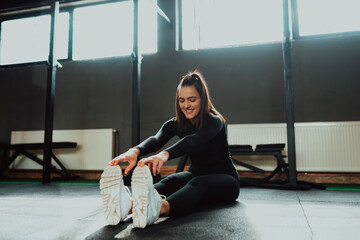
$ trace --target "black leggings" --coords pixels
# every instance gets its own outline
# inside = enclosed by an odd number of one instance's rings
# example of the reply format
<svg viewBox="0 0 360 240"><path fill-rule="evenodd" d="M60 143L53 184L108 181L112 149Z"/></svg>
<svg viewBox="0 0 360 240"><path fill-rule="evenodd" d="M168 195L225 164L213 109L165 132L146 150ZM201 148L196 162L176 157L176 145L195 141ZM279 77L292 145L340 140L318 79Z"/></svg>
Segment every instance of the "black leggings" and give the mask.
<svg viewBox="0 0 360 240"><path fill-rule="evenodd" d="M181 215L190 212L199 204L226 203L235 201L239 194L240 189L238 180L233 176L226 174L219 174L201 175L197 176L188 171L186 172L181 172L170 175L154 185L159 194L165 195L170 205L170 215L176 216L177 215Z"/></svg>

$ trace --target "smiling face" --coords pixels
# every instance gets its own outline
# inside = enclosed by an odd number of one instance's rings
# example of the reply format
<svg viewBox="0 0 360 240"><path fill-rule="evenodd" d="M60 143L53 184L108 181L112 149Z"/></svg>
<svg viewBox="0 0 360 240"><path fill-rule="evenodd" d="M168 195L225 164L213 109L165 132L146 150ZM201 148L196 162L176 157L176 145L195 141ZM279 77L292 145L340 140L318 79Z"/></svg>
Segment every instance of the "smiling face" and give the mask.
<svg viewBox="0 0 360 240"><path fill-rule="evenodd" d="M198 115L200 111L201 105L201 98L198 92L194 86L184 86L180 88L179 93L179 106L181 110L187 119L189 119L192 124L194 124L195 119Z"/></svg>

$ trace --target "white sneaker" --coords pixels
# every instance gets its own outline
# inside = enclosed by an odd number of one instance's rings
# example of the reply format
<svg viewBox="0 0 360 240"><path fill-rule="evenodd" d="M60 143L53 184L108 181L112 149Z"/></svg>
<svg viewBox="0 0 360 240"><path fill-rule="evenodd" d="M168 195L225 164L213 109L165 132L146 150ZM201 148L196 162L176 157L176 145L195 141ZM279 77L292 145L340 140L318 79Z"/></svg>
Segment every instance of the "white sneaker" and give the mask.
<svg viewBox="0 0 360 240"><path fill-rule="evenodd" d="M126 218L131 207L131 202L129 190L128 188L124 186L122 173L120 168L117 164L116 166L107 166L101 176L100 182L100 186L104 209L105 218L110 225L117 225L121 221L122 221Z"/></svg>
<svg viewBox="0 0 360 240"><path fill-rule="evenodd" d="M144 166L145 167L136 167L133 173L132 178L132 184L131 182L133 197L133 223L134 227L140 228L144 228L148 225L152 224L159 218L162 201L162 197L158 193L153 186L153 181L152 176L148 167Z"/></svg>

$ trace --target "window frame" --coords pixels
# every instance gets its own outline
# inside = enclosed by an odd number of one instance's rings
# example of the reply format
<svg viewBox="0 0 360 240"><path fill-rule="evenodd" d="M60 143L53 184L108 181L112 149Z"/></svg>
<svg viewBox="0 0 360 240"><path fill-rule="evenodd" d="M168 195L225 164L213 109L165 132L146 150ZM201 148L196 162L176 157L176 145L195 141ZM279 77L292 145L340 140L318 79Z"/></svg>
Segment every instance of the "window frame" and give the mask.
<svg viewBox="0 0 360 240"><path fill-rule="evenodd" d="M92 61L97 59L93 59L73 60L73 38L74 10L77 8L107 4L128 1L132 0L102 0L100 1L91 2L85 3L87 2L73 3L68 3L60 4L60 8L59 13L68 12L69 16L69 20L68 49L68 58L58 59L58 62L83 61ZM20 19L30 17L34 17L46 15L50 15L51 11L50 6L40 6L36 8L24 11L5 13L0 14L0 34L1 32L1 23L5 21L12 20ZM41 65L48 64L48 60L41 61L36 61L23 63L9 64L4 65L0 64L0 69L11 68L25 66ZM115 56L109 57L104 57L106 58L131 57L131 53L130 55ZM0 43L1 45L1 38Z"/></svg>
<svg viewBox="0 0 360 240"><path fill-rule="evenodd" d="M299 20L298 9L297 4L298 0L290 0L289 9L291 13L291 40L296 41L300 40L315 39L322 39L353 36L360 36L360 31L352 31L335 33L321 34L317 34L304 36L300 36L299 32ZM209 48L191 49L183 49L183 42L182 9L182 0L176 0L176 23L177 21L176 28L176 51L197 51L213 49L226 48L235 48L239 47L248 46L249 44L243 43L245 44L240 44L235 46L233 45L218 47ZM254 43L250 45L254 45L272 44L269 42L264 43Z"/></svg>
<svg viewBox="0 0 360 240"><path fill-rule="evenodd" d="M355 36L359 36L360 34L360 30L356 31L341 32L337 33L317 34L310 35L304 36L300 36L299 22L298 7L298 0L290 0L291 2L292 25L293 39L294 40L318 39L323 39L341 37Z"/></svg>
<svg viewBox="0 0 360 240"><path fill-rule="evenodd" d="M10 14L4 17L0 16L0 33L1 31L1 25L4 21L20 19L32 17L37 17L46 15L50 15L50 9L45 9L47 10L38 10L20 13ZM70 25L70 24L72 17L70 10L71 9L75 7L65 7L61 9L60 9L59 13L68 12L69 14L69 26L68 47L68 54L67 58L59 59L57 60L60 62L71 61L72 53L70 55L69 53L70 44L72 49L72 31L70 31L71 26ZM39 65L48 64L48 60L45 60L41 61L35 61L23 63L10 64L0 65L1 68L9 68L21 66L28 66Z"/></svg>

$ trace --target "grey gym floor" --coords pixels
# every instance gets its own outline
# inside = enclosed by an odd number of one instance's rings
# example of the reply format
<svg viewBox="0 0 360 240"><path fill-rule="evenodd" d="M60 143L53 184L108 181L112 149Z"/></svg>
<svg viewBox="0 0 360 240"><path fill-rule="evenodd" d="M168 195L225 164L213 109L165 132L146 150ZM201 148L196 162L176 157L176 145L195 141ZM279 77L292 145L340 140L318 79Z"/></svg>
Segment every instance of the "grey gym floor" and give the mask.
<svg viewBox="0 0 360 240"><path fill-rule="evenodd" d="M284 239L327 239L342 239L347 240L360 239L360 192L352 191L340 191L318 190L299 191L250 188L243 188L236 203L217 207L212 207L208 210L200 209L186 216L179 218L162 218L155 224L143 229L137 229L132 226L131 219L116 226L108 226L102 214L102 202L98 186L94 185L30 184L0 183L0 239L32 239L36 240L41 239L181 239Z"/></svg>

